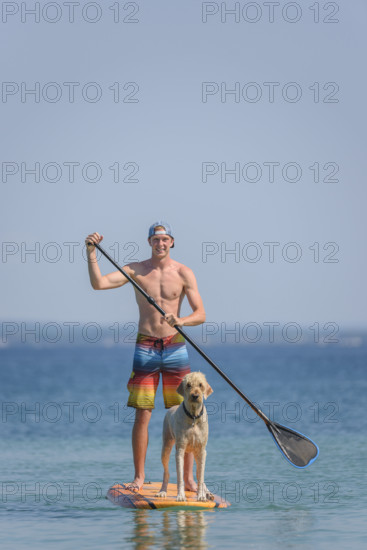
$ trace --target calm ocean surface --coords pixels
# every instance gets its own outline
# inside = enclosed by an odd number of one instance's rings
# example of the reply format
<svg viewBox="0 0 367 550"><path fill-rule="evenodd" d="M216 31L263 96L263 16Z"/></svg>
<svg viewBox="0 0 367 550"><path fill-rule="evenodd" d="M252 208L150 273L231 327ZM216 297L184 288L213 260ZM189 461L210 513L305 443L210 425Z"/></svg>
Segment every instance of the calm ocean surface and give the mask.
<svg viewBox="0 0 367 550"><path fill-rule="evenodd" d="M126 384L130 373L133 347L117 345L107 348L95 346L20 346L0 349L2 418L0 459L2 490L0 528L2 549L87 549L216 548L304 549L367 548L367 504L366 489L367 453L366 436L367 346L345 347L338 345L226 345L205 350L246 394L274 419L309 436L320 448L319 458L306 470L298 470L283 459L264 425L218 374L189 348L192 370L204 371L214 391L207 402L210 426L206 476L208 487L232 502L232 508L212 511L178 510L128 510L117 507L104 498L112 483L132 480L133 472L130 441L133 415L126 407L127 395ZM161 481L160 440L164 412L160 385L151 424L146 473L148 480ZM176 480L173 452L171 458L171 482Z"/></svg>

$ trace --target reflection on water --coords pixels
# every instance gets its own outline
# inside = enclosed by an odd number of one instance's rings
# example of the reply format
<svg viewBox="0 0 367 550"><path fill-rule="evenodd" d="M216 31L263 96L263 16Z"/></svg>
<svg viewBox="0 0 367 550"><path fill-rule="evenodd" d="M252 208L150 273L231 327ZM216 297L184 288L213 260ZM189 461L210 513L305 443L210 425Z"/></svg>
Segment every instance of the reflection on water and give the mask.
<svg viewBox="0 0 367 550"><path fill-rule="evenodd" d="M167 550L186 548L194 548L200 550L206 550L213 546L213 527L220 525L219 534L225 529L227 535L232 532L238 534L239 525L242 532L248 536L252 542L248 543L245 537L241 544L243 548L253 548L254 541L261 548L269 548L269 533L274 544L273 548L286 548L290 550L303 549L307 547L307 541L312 540L312 533L317 532L317 515L314 511L294 508L285 510L273 506L271 516L267 515L267 528L264 529L263 520L264 510L244 509L238 509L223 513L211 510L166 509L162 510L136 510L129 512L129 522L124 513L124 521L125 531L120 547L138 550L162 549Z"/></svg>
<svg viewBox="0 0 367 550"><path fill-rule="evenodd" d="M131 547L137 550L147 550L153 548L161 548L169 550L173 548L186 548L207 549L209 546L206 540L206 533L208 525L213 521L214 516L209 517L208 514L216 513L210 510L202 511L181 509L179 510L138 510L131 512L131 531L124 538L124 544L129 543Z"/></svg>

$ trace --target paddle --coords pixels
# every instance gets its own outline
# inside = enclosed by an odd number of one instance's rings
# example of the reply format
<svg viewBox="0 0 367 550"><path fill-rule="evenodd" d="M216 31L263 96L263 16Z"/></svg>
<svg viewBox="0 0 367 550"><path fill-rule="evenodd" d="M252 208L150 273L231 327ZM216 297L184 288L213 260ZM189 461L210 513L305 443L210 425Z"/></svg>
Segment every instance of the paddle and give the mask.
<svg viewBox="0 0 367 550"><path fill-rule="evenodd" d="M317 458L319 451L317 445L304 435L269 419L230 379L181 328L180 326L176 325L174 327L196 350L226 381L247 403L265 423L276 444L283 455L293 466L300 468L304 468L311 464ZM95 246L132 284L148 301L155 308L164 316L166 315L165 311L156 303L154 299L150 296L121 268L99 244L92 243L88 243L88 246Z"/></svg>

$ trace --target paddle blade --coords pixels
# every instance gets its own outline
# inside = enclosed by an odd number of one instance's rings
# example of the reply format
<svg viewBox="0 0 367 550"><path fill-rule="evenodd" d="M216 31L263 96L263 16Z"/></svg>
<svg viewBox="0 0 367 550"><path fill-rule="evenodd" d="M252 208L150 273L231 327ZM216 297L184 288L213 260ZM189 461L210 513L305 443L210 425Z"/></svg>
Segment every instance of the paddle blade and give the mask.
<svg viewBox="0 0 367 550"><path fill-rule="evenodd" d="M298 468L304 468L311 464L317 457L319 453L319 449L315 443L302 434L275 422L269 422L266 425L274 440L280 450L288 461L294 466Z"/></svg>

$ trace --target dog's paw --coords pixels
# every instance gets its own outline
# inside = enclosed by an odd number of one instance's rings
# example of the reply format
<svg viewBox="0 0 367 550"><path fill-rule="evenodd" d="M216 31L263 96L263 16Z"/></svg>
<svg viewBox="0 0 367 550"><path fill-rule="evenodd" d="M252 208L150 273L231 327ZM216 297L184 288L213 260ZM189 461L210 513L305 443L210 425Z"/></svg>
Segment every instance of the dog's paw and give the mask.
<svg viewBox="0 0 367 550"><path fill-rule="evenodd" d="M207 501L207 497L205 493L203 494L198 494L197 498L197 502L198 501L206 502Z"/></svg>
<svg viewBox="0 0 367 550"><path fill-rule="evenodd" d="M176 498L176 501L181 502L182 502L186 501L186 497L185 494L178 494Z"/></svg>
<svg viewBox="0 0 367 550"><path fill-rule="evenodd" d="M208 489L206 492L206 499L209 500L214 500L214 496Z"/></svg>
<svg viewBox="0 0 367 550"><path fill-rule="evenodd" d="M159 491L155 496L159 498L166 498L167 496L167 492L165 491Z"/></svg>

